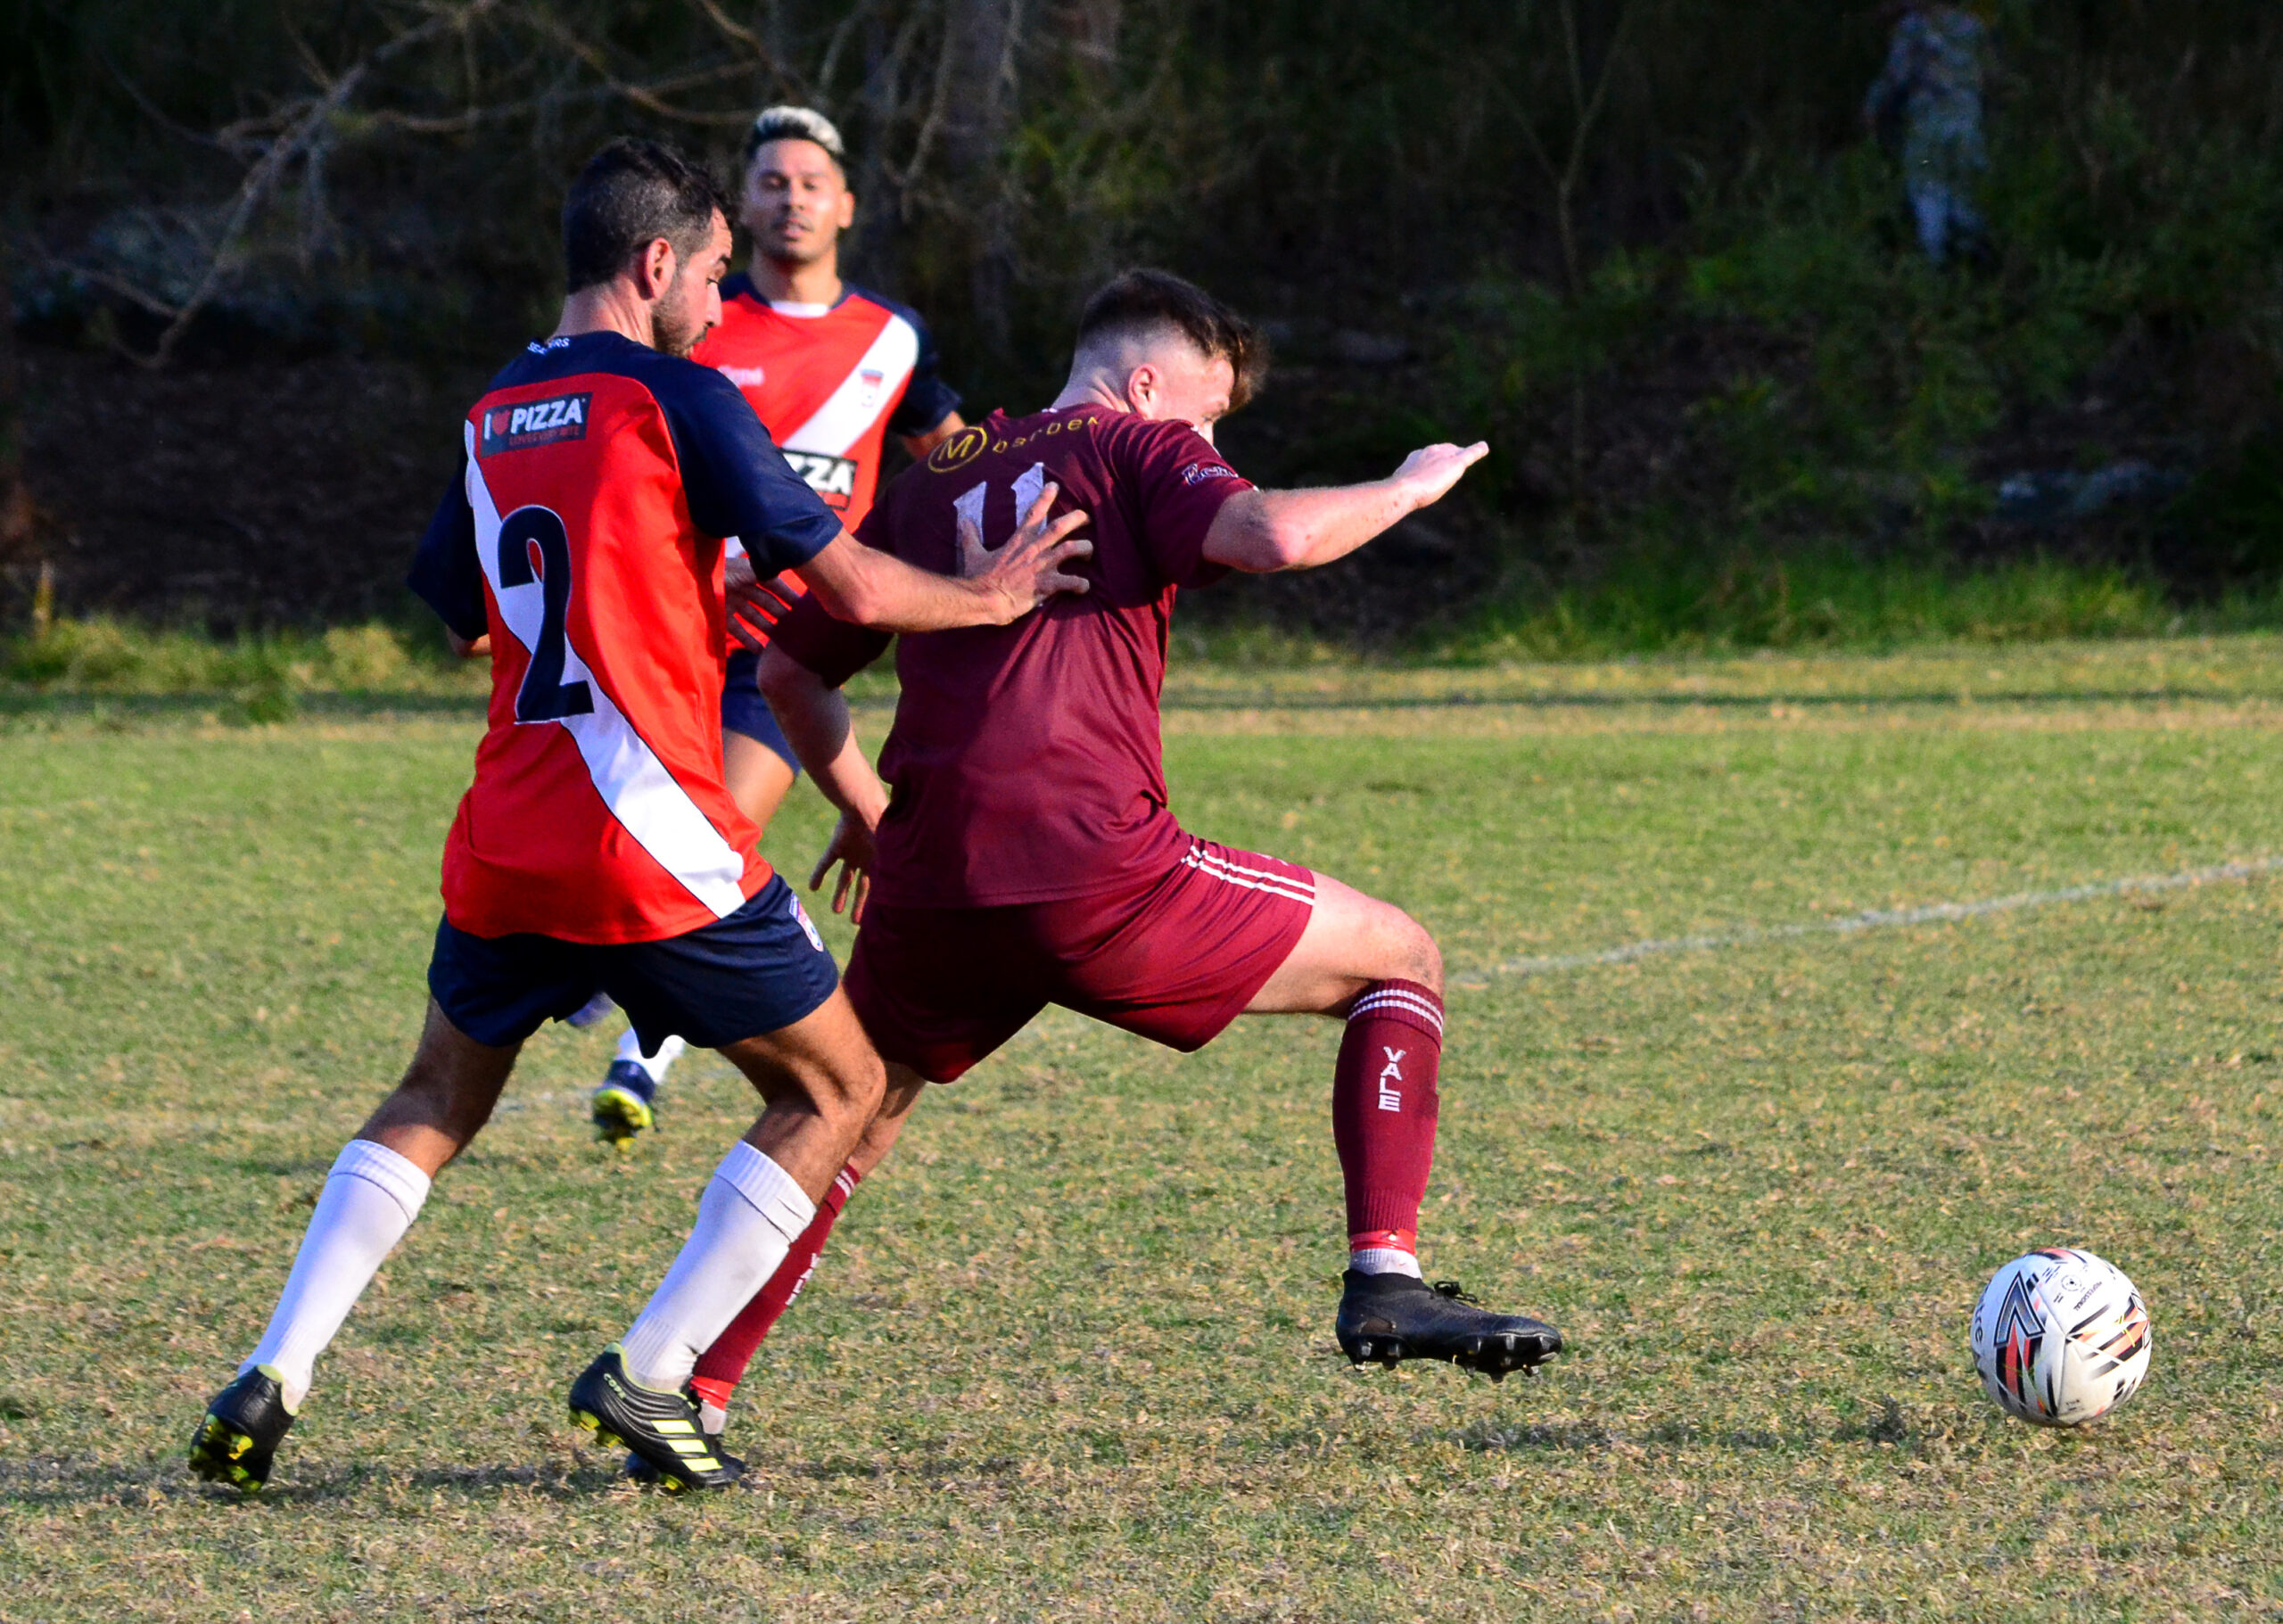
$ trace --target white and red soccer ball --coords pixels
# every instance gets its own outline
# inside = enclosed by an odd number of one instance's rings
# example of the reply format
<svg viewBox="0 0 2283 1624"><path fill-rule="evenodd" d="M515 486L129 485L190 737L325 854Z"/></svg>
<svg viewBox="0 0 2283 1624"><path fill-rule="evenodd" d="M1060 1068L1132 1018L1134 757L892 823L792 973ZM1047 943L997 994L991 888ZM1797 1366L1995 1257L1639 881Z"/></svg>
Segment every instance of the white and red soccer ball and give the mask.
<svg viewBox="0 0 2283 1624"><path fill-rule="evenodd" d="M2145 1380L2151 1361L2149 1317L2140 1295L2122 1271L2089 1251L2058 1247L2037 1249L2006 1265L1992 1278L1974 1309L1970 1340L1980 1375L1991 1397L2013 1416L2042 1426L2075 1426L2089 1422L2124 1403Z"/></svg>

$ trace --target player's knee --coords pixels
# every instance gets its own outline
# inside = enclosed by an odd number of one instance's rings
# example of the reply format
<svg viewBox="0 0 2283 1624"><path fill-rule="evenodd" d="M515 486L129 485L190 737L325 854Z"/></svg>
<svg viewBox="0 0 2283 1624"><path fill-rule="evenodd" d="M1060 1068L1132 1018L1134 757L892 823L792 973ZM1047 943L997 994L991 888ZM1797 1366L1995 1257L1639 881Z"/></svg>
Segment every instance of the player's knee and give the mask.
<svg viewBox="0 0 2283 1624"><path fill-rule="evenodd" d="M1427 929L1406 913L1392 910L1400 924L1396 933L1395 955L1401 967L1394 972L1397 977L1429 986L1439 995L1444 988L1444 965L1439 948Z"/></svg>
<svg viewBox="0 0 2283 1624"><path fill-rule="evenodd" d="M497 1087L485 1086L423 1056L416 1058L377 1117L430 1126L465 1144L487 1123L499 1095Z"/></svg>
<svg viewBox="0 0 2283 1624"><path fill-rule="evenodd" d="M927 1084L907 1068L891 1066L882 1103L870 1118L849 1158L861 1175L868 1175L887 1157Z"/></svg>
<svg viewBox="0 0 2283 1624"><path fill-rule="evenodd" d="M861 1132L878 1112L886 1092L886 1074L881 1059L867 1047L862 1052L837 1058L834 1063L804 1080L812 1109L829 1125L853 1136Z"/></svg>

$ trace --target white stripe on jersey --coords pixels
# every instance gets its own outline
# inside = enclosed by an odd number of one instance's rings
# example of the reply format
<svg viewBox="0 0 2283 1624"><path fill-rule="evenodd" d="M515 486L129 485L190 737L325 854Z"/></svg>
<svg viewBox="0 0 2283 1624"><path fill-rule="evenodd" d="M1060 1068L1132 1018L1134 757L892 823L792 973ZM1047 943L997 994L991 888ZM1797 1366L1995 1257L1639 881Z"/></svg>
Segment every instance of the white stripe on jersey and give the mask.
<svg viewBox="0 0 2283 1624"><path fill-rule="evenodd" d="M784 449L845 458L900 395L919 358L919 334L911 322L891 312L884 328L829 398L808 420L778 442ZM868 382L866 373L878 375Z"/></svg>
<svg viewBox="0 0 2283 1624"><path fill-rule="evenodd" d="M639 845L718 918L726 919L746 904L742 886L746 862L664 767L609 697L566 637L563 680L588 682L593 712L538 725L561 726L573 738L598 791L617 820ZM478 465L474 425L465 426L468 498L474 514L478 557L507 628L529 652L541 634L544 584L536 579L522 586L502 589L499 574L499 539L502 521Z"/></svg>
<svg viewBox="0 0 2283 1624"><path fill-rule="evenodd" d="M1199 870L1202 874L1244 888L1258 890L1313 907L1315 894L1312 881L1297 879L1282 873L1236 864L1194 845L1183 858L1184 865Z"/></svg>

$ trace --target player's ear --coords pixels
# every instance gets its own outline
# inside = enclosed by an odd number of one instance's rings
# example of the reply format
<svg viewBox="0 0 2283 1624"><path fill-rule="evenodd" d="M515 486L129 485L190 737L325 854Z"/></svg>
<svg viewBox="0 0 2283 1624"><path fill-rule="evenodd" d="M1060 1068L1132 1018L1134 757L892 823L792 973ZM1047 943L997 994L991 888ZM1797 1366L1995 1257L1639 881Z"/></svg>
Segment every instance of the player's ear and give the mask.
<svg viewBox="0 0 2283 1624"><path fill-rule="evenodd" d="M1134 367L1129 374L1125 391L1128 408L1134 415L1145 418L1153 417L1162 385L1161 375L1154 364L1144 362Z"/></svg>
<svg viewBox="0 0 2283 1624"><path fill-rule="evenodd" d="M636 260L635 277L637 293L647 301L659 298L672 284L678 257L671 241L663 236L653 239L643 246Z"/></svg>
<svg viewBox="0 0 2283 1624"><path fill-rule="evenodd" d="M844 187L838 201L836 223L838 229L846 230L853 225L855 210L855 201L853 194Z"/></svg>

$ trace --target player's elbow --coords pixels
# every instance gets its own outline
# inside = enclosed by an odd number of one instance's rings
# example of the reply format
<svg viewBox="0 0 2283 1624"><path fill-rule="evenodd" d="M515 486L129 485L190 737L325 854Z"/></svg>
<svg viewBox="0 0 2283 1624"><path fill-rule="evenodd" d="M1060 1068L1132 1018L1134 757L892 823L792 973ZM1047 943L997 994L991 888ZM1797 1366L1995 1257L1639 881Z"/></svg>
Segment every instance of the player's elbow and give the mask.
<svg viewBox="0 0 2283 1624"><path fill-rule="evenodd" d="M774 711L790 711L821 690L824 685L817 674L773 643L762 652L757 673L757 685L762 696Z"/></svg>
<svg viewBox="0 0 2283 1624"><path fill-rule="evenodd" d="M1311 527L1265 492L1249 491L1231 500L1224 507L1208 535L1204 552L1209 559L1248 573L1266 573L1307 566L1313 558L1315 539Z"/></svg>
<svg viewBox="0 0 2283 1624"><path fill-rule="evenodd" d="M880 556L861 546L852 549L848 566L828 583L817 583L827 609L843 622L871 629L891 621L903 605Z"/></svg>
<svg viewBox="0 0 2283 1624"><path fill-rule="evenodd" d="M1270 571L1283 571L1307 567L1315 561L1317 538L1312 527L1288 518L1281 517L1271 521L1260 544L1262 555L1268 561L1264 567Z"/></svg>
<svg viewBox="0 0 2283 1624"><path fill-rule="evenodd" d="M1274 573L1306 567L1314 559L1315 538L1311 528L1289 516L1265 511L1254 515L1231 553L1234 566L1253 573Z"/></svg>

